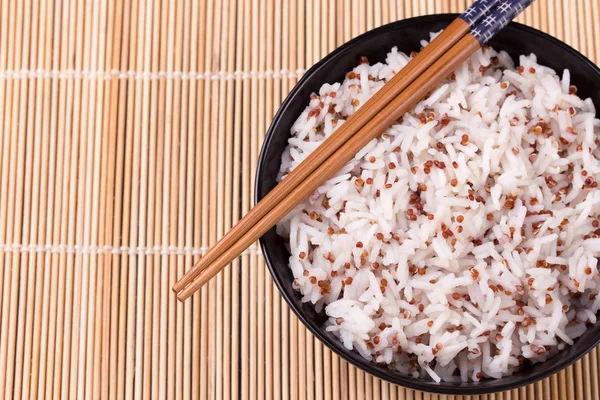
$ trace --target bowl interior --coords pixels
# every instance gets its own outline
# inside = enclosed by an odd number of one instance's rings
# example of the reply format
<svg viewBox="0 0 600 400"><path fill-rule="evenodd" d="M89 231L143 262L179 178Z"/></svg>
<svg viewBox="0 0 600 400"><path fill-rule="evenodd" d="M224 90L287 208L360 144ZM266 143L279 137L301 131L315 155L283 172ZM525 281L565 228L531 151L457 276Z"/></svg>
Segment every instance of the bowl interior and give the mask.
<svg viewBox="0 0 600 400"><path fill-rule="evenodd" d="M317 92L321 85L343 80L345 73L357 65L358 56L367 56L371 62L384 61L386 55L393 46L406 53L420 48L420 40L429 38L429 33L441 30L453 20L454 15L436 15L409 19L390 24L366 33L339 48L311 68L287 97L275 117L267 133L259 161L255 198L259 202L276 184L276 177L279 170L281 156L286 145L291 127L308 103L311 93ZM546 362L527 367L512 376L496 380L487 380L477 383L437 383L409 377L365 360L356 352L346 350L338 339L324 329L325 315L316 313L311 304L303 304L298 293L292 289L292 274L288 267L289 252L280 238L272 228L261 240L262 250L274 279L284 297L301 321L324 343L339 355L365 371L394 383L415 389L446 394L480 394L506 390L530 383L556 372L572 363L593 347L600 339L600 323L590 328L574 344ZM561 42L541 32L513 22L497 35L489 44L496 49L507 51L517 63L519 55L535 53L540 63L556 70L560 75L566 67L570 70L572 83L579 87L579 93L583 98L590 97L600 107L600 71L595 65L573 49Z"/></svg>

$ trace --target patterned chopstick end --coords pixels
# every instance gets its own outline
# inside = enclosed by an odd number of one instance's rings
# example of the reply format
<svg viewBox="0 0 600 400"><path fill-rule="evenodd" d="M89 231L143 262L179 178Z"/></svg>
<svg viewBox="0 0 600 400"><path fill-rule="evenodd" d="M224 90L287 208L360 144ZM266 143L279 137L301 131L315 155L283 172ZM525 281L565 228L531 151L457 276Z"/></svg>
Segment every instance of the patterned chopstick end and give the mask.
<svg viewBox="0 0 600 400"><path fill-rule="evenodd" d="M473 26L470 32L479 42L482 46L487 42L510 22L526 9L535 0L505 0L498 3L495 7L491 8L484 18Z"/></svg>
<svg viewBox="0 0 600 400"><path fill-rule="evenodd" d="M458 17L462 19L469 24L470 27L473 27L480 19L488 14L496 5L503 0L477 0Z"/></svg>

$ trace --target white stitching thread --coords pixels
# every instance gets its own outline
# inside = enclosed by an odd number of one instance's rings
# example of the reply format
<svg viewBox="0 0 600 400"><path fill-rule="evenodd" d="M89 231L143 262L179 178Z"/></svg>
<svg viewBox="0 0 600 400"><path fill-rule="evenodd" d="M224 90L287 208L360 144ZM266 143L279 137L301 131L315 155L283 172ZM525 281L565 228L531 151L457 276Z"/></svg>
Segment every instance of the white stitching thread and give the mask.
<svg viewBox="0 0 600 400"><path fill-rule="evenodd" d="M195 71L191 71L186 73L179 71L170 72L162 71L154 73L148 71L138 72L132 70L126 71L112 70L107 73L103 70L93 71L76 71L71 69L64 71L55 70L47 71L40 69L34 71L26 69L21 69L20 71L8 70L0 72L0 79L49 78L53 78L66 79L70 77L77 79L87 78L92 79L103 78L104 80L133 78L135 80L142 80L146 79L155 80L163 79L172 80L179 77L182 80L217 80L221 79L230 80L234 80L238 78L245 79L253 79L251 78L264 79L271 76L274 80L287 77L292 79L297 78L306 73L305 69L299 68L295 72L291 72L286 69L282 69L279 71L267 70L263 72L251 71L247 72L241 71L236 71L232 73L221 71L215 73L209 72L199 73Z"/></svg>
<svg viewBox="0 0 600 400"><path fill-rule="evenodd" d="M161 246L154 246L150 248L143 246L132 247L126 246L115 247L107 245L100 247L95 245L85 246L79 245L69 246L65 244L61 244L54 246L49 244L45 245L31 244L26 245L15 243L11 245L0 243L0 250L9 253L15 252L58 253L64 251L70 254L75 254L79 252L83 254L108 254L119 255L123 254L134 255L152 255L156 254L165 255L178 255L182 256L189 255L201 255L208 251L208 247L195 248L190 246L179 248L173 245L167 247ZM254 245L252 245L242 253L243 255L250 254L261 254L261 249Z"/></svg>

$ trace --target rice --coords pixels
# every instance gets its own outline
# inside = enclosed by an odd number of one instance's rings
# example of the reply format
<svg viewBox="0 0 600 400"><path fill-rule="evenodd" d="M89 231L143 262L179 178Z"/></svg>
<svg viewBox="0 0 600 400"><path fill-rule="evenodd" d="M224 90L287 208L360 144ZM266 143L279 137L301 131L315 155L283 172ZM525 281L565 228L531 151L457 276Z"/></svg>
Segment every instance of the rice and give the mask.
<svg viewBox="0 0 600 400"><path fill-rule="evenodd" d="M536 55L520 56L517 69L508 55L487 47L473 56L394 125L364 147L347 165L279 223L276 231L288 241L294 288L319 311L323 310L328 317L327 330L335 333L346 348L360 353L364 358L412 376L450 382L498 378L514 373L528 360L541 363L581 335L600 309L598 258L600 251L600 213L598 126L592 101L578 98L567 69L560 75L537 63ZM412 58L393 47L384 63L369 65L366 58L348 74L342 83L324 84L292 127L291 137L282 158L280 180L288 174Z"/></svg>

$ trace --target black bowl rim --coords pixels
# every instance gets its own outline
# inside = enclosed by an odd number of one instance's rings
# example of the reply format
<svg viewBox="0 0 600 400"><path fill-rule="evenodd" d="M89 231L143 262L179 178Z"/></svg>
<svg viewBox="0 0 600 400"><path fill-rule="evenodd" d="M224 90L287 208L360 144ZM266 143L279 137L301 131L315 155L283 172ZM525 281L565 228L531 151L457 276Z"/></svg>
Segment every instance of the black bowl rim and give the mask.
<svg viewBox="0 0 600 400"><path fill-rule="evenodd" d="M600 341L600 337L596 338L580 351L559 361L551 368L519 381L503 384L500 377L498 385L493 388L489 388L474 386L470 388L460 387L437 386L437 383L400 375L390 376L373 368L373 363L363 358L354 358L350 356L351 351L341 351L330 344L330 340L321 333L315 323L307 319L302 312L289 297L283 287L288 283L279 281L276 277L272 260L263 236L260 241L261 250L272 277L280 293L298 318L308 330L332 351L356 367L383 380L412 389L433 393L456 395L476 395L487 394L510 390L531 384L554 374L570 366L594 348ZM441 22L446 21L450 22L459 14L435 14L404 19L384 25L364 33L338 47L307 70L283 101L273 119L266 134L259 156L257 166L254 193L255 204L260 200L259 186L261 179L260 172L267 161L265 155L279 121L288 105L314 73L318 70L330 59L368 37L405 25L420 23ZM509 26L523 31L528 34L539 36L561 48L567 53L591 67L600 75L600 68L581 53L569 45L546 33L531 27L512 21Z"/></svg>

